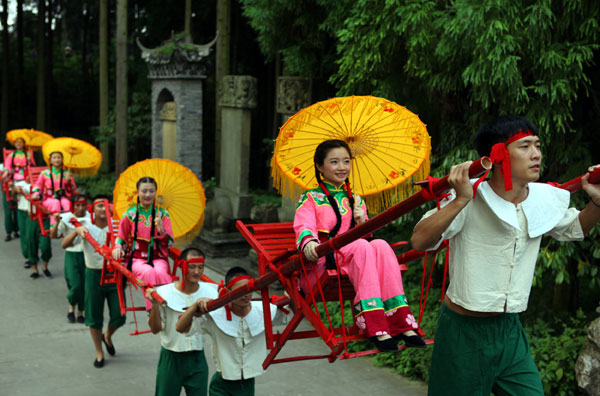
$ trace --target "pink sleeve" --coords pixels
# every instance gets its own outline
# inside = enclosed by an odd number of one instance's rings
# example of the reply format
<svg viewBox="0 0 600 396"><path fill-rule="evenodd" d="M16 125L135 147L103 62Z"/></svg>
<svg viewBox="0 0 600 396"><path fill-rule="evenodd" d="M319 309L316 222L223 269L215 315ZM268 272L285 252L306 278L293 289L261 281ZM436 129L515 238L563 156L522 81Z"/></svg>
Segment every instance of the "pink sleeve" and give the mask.
<svg viewBox="0 0 600 396"><path fill-rule="evenodd" d="M173 240L174 240L172 228L172 225L169 214L165 215L163 214L161 218L162 223L165 233L162 235L156 237L160 239Z"/></svg>
<svg viewBox="0 0 600 396"><path fill-rule="evenodd" d="M361 207L363 209L365 216L365 221L369 220L367 207L366 204L365 200L360 197ZM366 235L362 237L362 238L366 239L374 237L372 233L370 233Z"/></svg>
<svg viewBox="0 0 600 396"><path fill-rule="evenodd" d="M69 196L77 190L77 187L73 178L74 177L69 177L65 189L69 195Z"/></svg>
<svg viewBox="0 0 600 396"><path fill-rule="evenodd" d="M301 198L301 202L296 210L293 225L296 237L296 245L299 250L303 249L305 244L310 240L314 240L318 241L317 218L316 219L317 214L316 207L313 197L310 193L305 193Z"/></svg>
<svg viewBox="0 0 600 396"><path fill-rule="evenodd" d="M36 164L32 149L28 151L29 155L30 155L28 159L28 164L31 166L35 166Z"/></svg>
<svg viewBox="0 0 600 396"><path fill-rule="evenodd" d="M119 245L123 250L127 244L127 240L131 233L131 225L132 227L131 221L127 215L127 211L123 216L119 224L119 229L118 231L116 244Z"/></svg>
<svg viewBox="0 0 600 396"><path fill-rule="evenodd" d="M14 153L11 153L5 157L4 165L5 171L10 172L12 169L12 167L14 159Z"/></svg>
<svg viewBox="0 0 600 396"><path fill-rule="evenodd" d="M34 185L32 190L35 191L43 192L45 188L46 174L45 176L46 169L39 174L39 175Z"/></svg>

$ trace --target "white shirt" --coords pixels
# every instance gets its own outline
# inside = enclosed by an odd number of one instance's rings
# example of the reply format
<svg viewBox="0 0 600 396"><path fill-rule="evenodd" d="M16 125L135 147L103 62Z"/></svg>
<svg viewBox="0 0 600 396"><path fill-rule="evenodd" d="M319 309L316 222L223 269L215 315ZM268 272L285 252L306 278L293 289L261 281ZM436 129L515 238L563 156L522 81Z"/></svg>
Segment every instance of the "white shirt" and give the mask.
<svg viewBox="0 0 600 396"><path fill-rule="evenodd" d="M74 225L70 223L70 219L74 217L81 223L86 221L86 219L90 219L90 215L86 211L86 215L82 217L75 217L73 213L69 212L61 214L61 219L57 226L57 237L63 237L69 234L76 229L75 228ZM83 252L83 240L80 236L76 236L72 243L73 243L73 246L70 246L65 249L66 251L75 252Z"/></svg>
<svg viewBox="0 0 600 396"><path fill-rule="evenodd" d="M486 181L479 186L476 197L459 213L442 235L438 243L426 250L435 249L445 238L450 240L449 275L450 281L447 294L451 301L469 310L484 312L521 312L526 310L542 235L548 235L560 241L582 240L584 236L578 217L579 211L573 208L568 208L570 195L568 191L540 183L529 183L529 193L527 199L517 205L504 200L494 192ZM440 203L446 206L455 196L452 190L452 196ZM438 210L433 208L422 217L428 217Z"/></svg>
<svg viewBox="0 0 600 396"><path fill-rule="evenodd" d="M18 200L18 209L24 211L29 212L30 210L30 204L29 200L27 200L23 194L17 194ZM30 192L30 184L23 180L21 180L14 183L15 187L20 186L25 194L29 194Z"/></svg>
<svg viewBox="0 0 600 396"><path fill-rule="evenodd" d="M85 239L83 242L83 250L85 261L86 268L100 270L98 269L102 269L104 258L100 254L96 252L93 246ZM107 238L107 234L109 231L108 225L102 229L91 223L91 219L85 219L80 223L86 227L90 235L101 245L105 245Z"/></svg>
<svg viewBox="0 0 600 396"><path fill-rule="evenodd" d="M197 333L187 336L176 331L176 324L179 317L184 310L183 308L190 306L200 298L204 297L214 299L218 298L218 289L216 285L205 282L199 282L199 288L195 293L189 294L184 293L177 289L174 283L163 285L156 288L157 293L166 300L168 307L159 306L162 329L160 333L161 339L161 344L165 349L175 352L202 351L204 347L203 334Z"/></svg>
<svg viewBox="0 0 600 396"><path fill-rule="evenodd" d="M213 342L212 351L216 369L227 380L236 380L253 378L264 373L262 364L267 355L266 342L264 331L264 322L262 302L253 301L250 313L242 318L232 313L232 321L227 321L225 309L221 308L199 318L194 317L192 328L187 335L197 332L209 334ZM271 315L274 325L284 324L287 320L287 315L278 309L275 305L271 304Z"/></svg>

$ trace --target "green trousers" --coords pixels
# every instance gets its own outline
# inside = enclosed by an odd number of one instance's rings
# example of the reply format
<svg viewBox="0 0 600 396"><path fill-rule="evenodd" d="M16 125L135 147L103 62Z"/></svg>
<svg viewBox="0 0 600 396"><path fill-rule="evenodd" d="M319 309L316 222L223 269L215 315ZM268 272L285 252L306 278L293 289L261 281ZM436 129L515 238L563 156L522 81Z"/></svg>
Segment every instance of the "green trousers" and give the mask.
<svg viewBox="0 0 600 396"><path fill-rule="evenodd" d="M207 396L208 372L208 366L203 351L179 352L174 352L161 347L157 370L155 392L155 396L180 396L182 386L187 396Z"/></svg>
<svg viewBox="0 0 600 396"><path fill-rule="evenodd" d="M108 305L110 319L109 322L115 329L121 327L125 322L127 316L121 315L117 287L115 283L102 286L100 285L101 275L101 270L85 268L85 324L90 327L97 329L102 329L103 324L104 302Z"/></svg>
<svg viewBox="0 0 600 396"><path fill-rule="evenodd" d="M2 195L3 206L4 210L4 221L5 231L8 236L14 232L18 232L19 228L17 220L17 203L14 201L8 201L6 195L5 191L0 191Z"/></svg>
<svg viewBox="0 0 600 396"><path fill-rule="evenodd" d="M65 257L64 274L68 290L67 299L71 306L77 306L79 311L84 311L84 303L85 297L84 293L85 277L85 261L83 252L79 252L65 251Z"/></svg>
<svg viewBox="0 0 600 396"><path fill-rule="evenodd" d="M29 249L28 242L29 244L28 233L28 226L30 222L29 215L28 211L18 210L17 213L17 219L18 225L20 232L20 244L23 257L27 260L29 260Z"/></svg>
<svg viewBox="0 0 600 396"><path fill-rule="evenodd" d="M216 372L211 379L209 390L209 396L254 396L255 384L254 378L242 380L227 380L223 379L220 373Z"/></svg>
<svg viewBox="0 0 600 396"><path fill-rule="evenodd" d="M37 264L40 258L43 262L48 262L52 256L51 245L51 241L49 237L42 236L42 234L37 219L29 223L27 227L27 236L29 249L28 250L28 257L31 264L33 265ZM43 221L44 228L48 230L50 221L48 218ZM41 253L41 255L38 255L38 248Z"/></svg>
<svg viewBox="0 0 600 396"><path fill-rule="evenodd" d="M507 313L486 318L465 316L455 313L443 304L440 311L436 332L430 372L428 395L433 396L447 395L452 396L489 396L492 391L495 396L513 395L518 396L544 396L540 375L530 353L528 340L516 313Z"/></svg>

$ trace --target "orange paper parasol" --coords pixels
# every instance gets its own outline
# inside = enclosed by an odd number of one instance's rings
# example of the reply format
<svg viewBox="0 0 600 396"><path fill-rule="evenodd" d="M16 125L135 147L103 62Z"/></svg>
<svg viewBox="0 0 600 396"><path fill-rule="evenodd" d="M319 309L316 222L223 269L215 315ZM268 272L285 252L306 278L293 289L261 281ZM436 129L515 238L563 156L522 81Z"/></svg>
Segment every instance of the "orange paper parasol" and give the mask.
<svg viewBox="0 0 600 396"><path fill-rule="evenodd" d="M386 99L369 96L350 96L331 99L314 104L291 116L279 131L271 164L274 184L281 194L295 200L303 190L317 187L313 159L315 149L323 140L338 139L346 141L351 148L353 157L350 181L355 192L366 199L370 210L377 212L393 203L398 202L421 189L413 186L412 182L423 180L429 174L430 139L424 123L414 114L404 107Z"/></svg>
<svg viewBox="0 0 600 396"><path fill-rule="evenodd" d="M18 138L22 138L25 142L27 147L34 150L40 149L45 143L55 138L51 135L44 132L32 129L15 129L7 132L6 137L9 142L14 145L14 143Z"/></svg>
<svg viewBox="0 0 600 396"><path fill-rule="evenodd" d="M158 185L156 204L169 212L175 239L182 238L190 242L200 230L204 217L205 202L206 200L204 190L201 183L194 173L186 167L176 162L165 159L149 159L135 164L126 169L119 177L115 185L113 194L115 214L120 218L126 210L135 205L137 201L137 191L136 184L139 179L146 176L154 178Z"/></svg>
<svg viewBox="0 0 600 396"><path fill-rule="evenodd" d="M102 162L102 154L97 148L89 143L78 139L66 137L57 138L45 143L42 148L43 156L46 163L49 164L49 157L51 153L57 151L63 153L63 165L72 173L81 176L90 176L96 174Z"/></svg>

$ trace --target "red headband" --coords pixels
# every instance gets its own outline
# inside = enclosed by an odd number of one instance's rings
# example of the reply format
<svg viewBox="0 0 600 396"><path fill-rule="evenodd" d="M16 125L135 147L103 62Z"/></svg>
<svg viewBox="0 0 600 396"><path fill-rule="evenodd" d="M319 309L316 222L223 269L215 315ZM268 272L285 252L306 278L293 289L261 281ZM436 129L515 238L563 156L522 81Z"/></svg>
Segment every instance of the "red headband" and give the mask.
<svg viewBox="0 0 600 396"><path fill-rule="evenodd" d="M230 288L236 283L242 280L249 280L249 284L253 279L248 275L240 275L230 280L226 287L223 281L218 285L219 293L219 297L220 297L227 293ZM231 308L230 305L225 305L226 317L228 321L232 320Z"/></svg>
<svg viewBox="0 0 600 396"><path fill-rule="evenodd" d="M186 279L189 272L188 265L190 263L202 263L202 265L205 261L205 257L195 257L197 258L192 258L188 260L182 260L180 259L175 261L174 267L173 270L173 274L176 274L177 268L181 268L182 274L182 279L181 286L182 292L184 288L184 280Z"/></svg>
<svg viewBox="0 0 600 396"><path fill-rule="evenodd" d="M110 223L110 214L112 213L112 209L111 205L107 199L101 199L103 200L98 200L94 202L90 205L88 210L90 214L92 224L95 224L94 209L95 206L100 203L104 203L110 211L107 214L107 219Z"/></svg>
<svg viewBox="0 0 600 396"><path fill-rule="evenodd" d="M507 147L509 144L523 138L535 135L529 130L526 131L520 130L504 142L500 142L493 145L490 154L490 158L493 164L500 165L500 169L503 174L505 191L509 191L513 189L512 180L510 157ZM489 170L477 180L473 187L474 197L478 186L486 177L489 172Z"/></svg>
<svg viewBox="0 0 600 396"><path fill-rule="evenodd" d="M74 206L77 204L85 204L87 206L88 203L87 200L83 199L75 201L71 201L71 205L70 210L73 214L74 212Z"/></svg>

